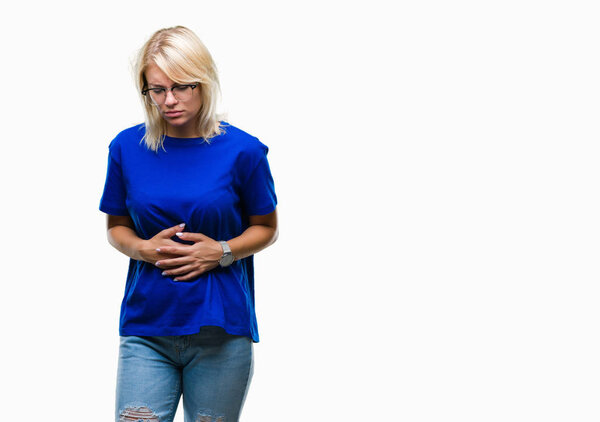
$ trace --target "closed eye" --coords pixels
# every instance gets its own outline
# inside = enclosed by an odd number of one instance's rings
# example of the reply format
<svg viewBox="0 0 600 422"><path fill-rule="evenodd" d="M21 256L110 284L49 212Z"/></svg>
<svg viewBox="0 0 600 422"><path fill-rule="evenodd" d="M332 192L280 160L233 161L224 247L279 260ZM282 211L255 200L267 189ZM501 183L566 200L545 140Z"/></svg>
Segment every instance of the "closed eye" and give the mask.
<svg viewBox="0 0 600 422"><path fill-rule="evenodd" d="M177 85L179 86L174 86L171 90L177 93L178 92L182 92L186 91L189 87L189 85Z"/></svg>

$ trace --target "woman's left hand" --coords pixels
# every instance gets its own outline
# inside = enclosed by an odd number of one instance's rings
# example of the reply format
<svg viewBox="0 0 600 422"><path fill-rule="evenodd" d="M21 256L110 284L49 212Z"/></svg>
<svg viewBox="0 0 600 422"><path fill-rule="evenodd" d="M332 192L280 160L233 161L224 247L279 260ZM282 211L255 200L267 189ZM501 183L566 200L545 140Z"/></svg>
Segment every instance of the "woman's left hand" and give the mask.
<svg viewBox="0 0 600 422"><path fill-rule="evenodd" d="M160 246L157 251L174 255L180 255L176 258L163 259L155 263L156 266L166 270L161 273L165 276L177 277L173 281L188 281L212 269L216 268L223 253L223 249L219 243L213 239L200 233L183 232L176 234L180 239L195 242L191 245L171 246Z"/></svg>

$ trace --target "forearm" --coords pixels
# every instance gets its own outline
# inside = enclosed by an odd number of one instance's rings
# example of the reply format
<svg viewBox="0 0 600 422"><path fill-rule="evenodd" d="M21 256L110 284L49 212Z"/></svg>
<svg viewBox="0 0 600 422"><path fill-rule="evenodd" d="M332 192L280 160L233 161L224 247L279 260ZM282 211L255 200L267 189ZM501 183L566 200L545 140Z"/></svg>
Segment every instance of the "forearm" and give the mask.
<svg viewBox="0 0 600 422"><path fill-rule="evenodd" d="M227 241L236 260L244 258L254 254L273 244L276 240L278 235L277 227L273 227L264 225L252 225L239 236L231 239Z"/></svg>
<svg viewBox="0 0 600 422"><path fill-rule="evenodd" d="M163 267L171 267L186 266L190 258L180 259L169 259L176 257L189 257L213 264L219 260L222 250L217 240L226 240L235 259L241 259L254 254L274 243L278 236L278 227L276 210L266 215L249 216L249 227L240 235L231 239L212 239L200 233L183 232L184 223L165 229L147 241L139 237L133 228L133 222L129 216L108 216L107 227L107 236L110 244L122 253L135 260L148 262ZM172 240L177 234L183 240L191 240L195 245L183 245Z"/></svg>
<svg viewBox="0 0 600 422"><path fill-rule="evenodd" d="M144 240L139 237L132 228L121 225L117 225L108 229L107 234L109 243L119 251L129 257L136 260L144 260L141 253L143 246Z"/></svg>

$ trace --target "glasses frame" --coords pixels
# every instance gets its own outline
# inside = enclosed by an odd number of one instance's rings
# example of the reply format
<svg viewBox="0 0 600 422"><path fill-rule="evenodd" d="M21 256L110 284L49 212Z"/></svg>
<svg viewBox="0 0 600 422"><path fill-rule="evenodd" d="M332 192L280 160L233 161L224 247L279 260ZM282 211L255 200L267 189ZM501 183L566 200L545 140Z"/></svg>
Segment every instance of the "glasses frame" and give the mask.
<svg viewBox="0 0 600 422"><path fill-rule="evenodd" d="M167 96L167 92L170 91L173 96L179 101L183 101L177 97L173 91L173 89L181 88L183 87L187 88L188 87L192 89L192 91L201 84L198 81L197 83L187 84L176 84L169 88L160 87L154 88L144 88L141 92L141 94L151 101L153 104L158 104L152 97L147 95L150 91L163 90L165 95L164 99L160 104L163 104L166 100Z"/></svg>

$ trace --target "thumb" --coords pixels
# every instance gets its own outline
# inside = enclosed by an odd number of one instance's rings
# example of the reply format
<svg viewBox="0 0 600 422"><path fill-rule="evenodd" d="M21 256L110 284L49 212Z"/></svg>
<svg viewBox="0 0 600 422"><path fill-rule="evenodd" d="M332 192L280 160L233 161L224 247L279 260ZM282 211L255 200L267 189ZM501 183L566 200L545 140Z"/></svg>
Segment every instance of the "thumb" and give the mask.
<svg viewBox="0 0 600 422"><path fill-rule="evenodd" d="M182 231L185 227L185 223L181 223L181 224L165 229L158 233L157 236L163 238L168 238L166 239L173 237L178 232Z"/></svg>

